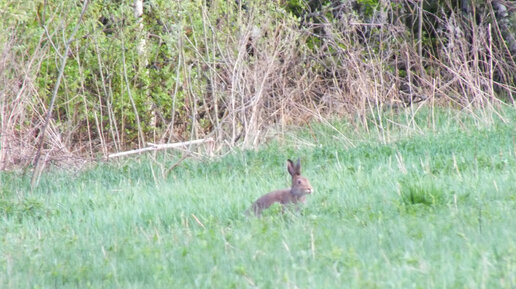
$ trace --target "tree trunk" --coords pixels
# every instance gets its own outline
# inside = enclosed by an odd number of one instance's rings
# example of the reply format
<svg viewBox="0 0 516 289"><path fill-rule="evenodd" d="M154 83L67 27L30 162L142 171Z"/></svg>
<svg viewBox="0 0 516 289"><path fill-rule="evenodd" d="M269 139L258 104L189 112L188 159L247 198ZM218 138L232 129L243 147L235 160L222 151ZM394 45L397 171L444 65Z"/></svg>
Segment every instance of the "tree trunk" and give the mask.
<svg viewBox="0 0 516 289"><path fill-rule="evenodd" d="M147 69L148 63L148 58L146 52L146 41L144 25L143 20L143 0L134 0L134 13L137 23L138 30L138 34L140 38L137 47L137 51L139 59L139 64L140 68L145 75L146 80L149 77ZM151 97L147 94L147 99L149 100L148 109L151 114L150 125L153 131L152 139L154 143L156 140L156 129L157 121L156 114Z"/></svg>

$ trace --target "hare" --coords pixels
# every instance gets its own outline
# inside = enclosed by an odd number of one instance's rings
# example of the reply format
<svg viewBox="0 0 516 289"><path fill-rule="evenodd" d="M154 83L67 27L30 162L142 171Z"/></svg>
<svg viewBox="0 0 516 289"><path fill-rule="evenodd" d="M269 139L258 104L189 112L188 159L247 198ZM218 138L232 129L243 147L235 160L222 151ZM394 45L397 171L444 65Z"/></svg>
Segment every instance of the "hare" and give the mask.
<svg viewBox="0 0 516 289"><path fill-rule="evenodd" d="M273 191L264 195L255 201L252 205L246 212L247 216L252 211L256 216L260 216L262 211L268 208L273 204L277 202L282 205L282 213L284 209L284 206L290 203L296 204L299 202L304 202L307 194L312 194L313 189L309 181L305 177L301 176L301 166L299 157L295 165L291 160L287 160L287 169L292 178L292 185L290 189L279 190Z"/></svg>

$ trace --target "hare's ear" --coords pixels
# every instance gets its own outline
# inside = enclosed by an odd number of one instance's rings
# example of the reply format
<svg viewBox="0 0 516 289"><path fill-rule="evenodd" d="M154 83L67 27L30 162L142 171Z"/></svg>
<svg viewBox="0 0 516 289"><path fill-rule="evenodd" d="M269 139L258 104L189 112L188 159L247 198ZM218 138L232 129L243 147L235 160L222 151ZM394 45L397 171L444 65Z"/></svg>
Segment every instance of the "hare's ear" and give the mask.
<svg viewBox="0 0 516 289"><path fill-rule="evenodd" d="M296 164L294 168L295 169L295 173L298 175L301 175L301 167L300 158L298 158Z"/></svg>
<svg viewBox="0 0 516 289"><path fill-rule="evenodd" d="M294 163L289 159L287 161L287 169L291 176L295 176L296 174Z"/></svg>

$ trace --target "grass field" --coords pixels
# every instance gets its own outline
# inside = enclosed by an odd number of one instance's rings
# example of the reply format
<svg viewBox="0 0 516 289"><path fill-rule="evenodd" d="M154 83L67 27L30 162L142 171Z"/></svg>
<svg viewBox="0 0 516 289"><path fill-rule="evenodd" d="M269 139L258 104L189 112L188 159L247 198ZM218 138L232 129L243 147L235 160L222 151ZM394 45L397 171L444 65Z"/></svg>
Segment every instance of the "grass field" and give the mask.
<svg viewBox="0 0 516 289"><path fill-rule="evenodd" d="M187 160L164 180L157 164L145 157L112 164L101 164L80 173L54 170L43 175L38 188L31 194L29 176L1 172L0 211L0 288L407 288L516 288L516 112L504 111L505 122L498 120L486 123L456 112L420 112L415 119L401 115L398 122L387 121L371 126L369 131L353 129L343 121L330 122L332 126L315 124L272 141L258 150L234 152L222 158L206 161ZM308 198L302 211L282 213L277 205L266 211L261 219L247 218L241 213L259 196L271 190L290 186L284 160L301 156L304 175L309 178L315 190ZM175 159L160 159L161 163L172 164Z"/></svg>

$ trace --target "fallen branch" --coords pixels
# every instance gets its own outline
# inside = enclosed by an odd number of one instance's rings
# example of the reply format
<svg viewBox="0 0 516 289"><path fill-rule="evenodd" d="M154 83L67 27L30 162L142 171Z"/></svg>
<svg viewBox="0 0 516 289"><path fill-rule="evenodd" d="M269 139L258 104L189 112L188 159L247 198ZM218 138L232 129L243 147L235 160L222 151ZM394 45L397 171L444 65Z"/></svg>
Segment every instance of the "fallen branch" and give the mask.
<svg viewBox="0 0 516 289"><path fill-rule="evenodd" d="M207 142L212 142L213 140L212 138L209 138L205 139L201 139L169 144L158 144L148 143L149 146L144 148L121 152L108 155L108 158L112 158L129 155L133 154L137 154L149 151L154 151L158 150L175 148L189 145L200 144Z"/></svg>

